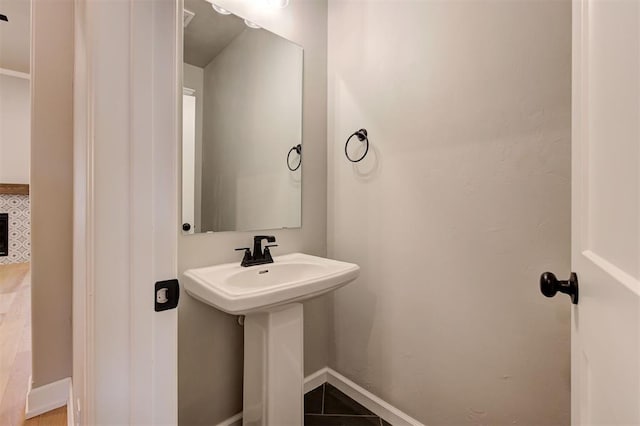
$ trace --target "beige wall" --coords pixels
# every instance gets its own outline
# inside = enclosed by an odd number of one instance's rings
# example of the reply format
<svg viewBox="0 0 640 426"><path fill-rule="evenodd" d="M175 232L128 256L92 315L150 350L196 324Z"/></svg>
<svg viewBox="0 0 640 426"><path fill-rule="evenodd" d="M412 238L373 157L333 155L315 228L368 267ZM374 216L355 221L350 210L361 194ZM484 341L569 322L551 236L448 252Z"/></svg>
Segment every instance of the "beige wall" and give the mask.
<svg viewBox="0 0 640 426"><path fill-rule="evenodd" d="M538 290L538 276L547 269L568 276L570 256L570 108L571 6L569 1L425 1L417 2L329 0L329 160L328 255L361 265L361 278L335 293L331 367L428 425L463 424L570 424L569 298L545 299ZM354 167L343 157L344 138L360 127L368 128L373 150L364 162Z"/></svg>
<svg viewBox="0 0 640 426"><path fill-rule="evenodd" d="M73 1L61 0L56 2L36 1L32 7L32 96L31 157L32 295L33 386L38 387L71 375L72 355L71 304L72 272L73 120L72 106L73 54Z"/></svg>
<svg viewBox="0 0 640 426"><path fill-rule="evenodd" d="M30 81L26 79L0 74L0 183L29 183L30 130Z"/></svg>
<svg viewBox="0 0 640 426"><path fill-rule="evenodd" d="M302 209L302 229L268 231L277 237L279 247L272 253L281 254L298 251L318 255L326 255L326 76L327 10L325 1L292 1L287 8L280 10L267 9L252 0L219 0L220 5L304 47L303 112L303 143L305 147L305 164L303 168ZM183 294L179 309L179 422L184 425L203 424L212 425L242 410L243 329L236 323L236 318L216 310ZM250 244L253 233L224 232L179 237L179 273L189 268L225 262L239 262L242 256L232 249ZM305 369L308 374L328 364L329 298L321 298L305 304Z"/></svg>

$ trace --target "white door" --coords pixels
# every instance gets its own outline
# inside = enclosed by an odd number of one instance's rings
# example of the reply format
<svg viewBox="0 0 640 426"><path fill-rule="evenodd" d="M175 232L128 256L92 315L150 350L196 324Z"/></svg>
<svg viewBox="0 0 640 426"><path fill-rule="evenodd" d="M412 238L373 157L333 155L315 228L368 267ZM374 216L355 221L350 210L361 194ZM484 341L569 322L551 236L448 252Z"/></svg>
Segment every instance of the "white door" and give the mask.
<svg viewBox="0 0 640 426"><path fill-rule="evenodd" d="M640 0L580 0L573 3L573 65L572 266L579 279L579 302L573 306L572 323L572 424L640 425L640 125Z"/></svg>
<svg viewBox="0 0 640 426"><path fill-rule="evenodd" d="M178 62L177 34L183 18L177 14L178 1L125 1L75 0L74 139L74 360L73 375L75 423L81 425L177 425L177 310L173 309L156 312L155 282L177 278L179 120L177 112L182 90L177 84Z"/></svg>
<svg viewBox="0 0 640 426"><path fill-rule="evenodd" d="M196 101L195 90L188 88L184 88L183 92L182 137L182 223L184 233L191 234L195 234L195 173L196 119Z"/></svg>

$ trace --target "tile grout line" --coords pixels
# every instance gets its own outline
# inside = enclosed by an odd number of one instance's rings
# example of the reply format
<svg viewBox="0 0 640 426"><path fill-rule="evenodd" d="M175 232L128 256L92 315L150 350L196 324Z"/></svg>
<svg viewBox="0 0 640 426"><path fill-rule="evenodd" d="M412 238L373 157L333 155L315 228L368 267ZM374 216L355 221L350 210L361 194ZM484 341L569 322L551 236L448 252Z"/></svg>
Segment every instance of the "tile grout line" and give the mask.
<svg viewBox="0 0 640 426"><path fill-rule="evenodd" d="M326 413L326 391L329 384L326 382L322 384L321 408L320 413L305 413L305 417L314 418L339 418L344 420L342 421L347 421L346 425L351 424L351 420L346 419L369 419L374 426L385 426L386 422L382 417L370 411L366 414L349 414L340 412L336 413ZM348 395L344 394L338 390L338 393L348 400L357 404L357 402L351 399ZM375 421L377 419L377 424Z"/></svg>

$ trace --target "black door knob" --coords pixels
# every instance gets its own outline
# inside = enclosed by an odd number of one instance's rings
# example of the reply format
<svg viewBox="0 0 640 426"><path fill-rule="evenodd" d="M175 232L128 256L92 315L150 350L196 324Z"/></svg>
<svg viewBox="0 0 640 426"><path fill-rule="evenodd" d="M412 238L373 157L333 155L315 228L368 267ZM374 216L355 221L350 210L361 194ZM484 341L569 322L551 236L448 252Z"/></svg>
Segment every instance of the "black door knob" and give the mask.
<svg viewBox="0 0 640 426"><path fill-rule="evenodd" d="M183 231L187 232L188 231L191 229L191 225L188 223L183 223L182 227Z"/></svg>
<svg viewBox="0 0 640 426"><path fill-rule="evenodd" d="M578 278L576 273L571 273L570 279L565 281L558 280L554 274L550 272L544 272L540 278L540 289L543 295L547 297L553 297L558 291L569 295L573 304L577 304L578 302L579 289L578 282Z"/></svg>

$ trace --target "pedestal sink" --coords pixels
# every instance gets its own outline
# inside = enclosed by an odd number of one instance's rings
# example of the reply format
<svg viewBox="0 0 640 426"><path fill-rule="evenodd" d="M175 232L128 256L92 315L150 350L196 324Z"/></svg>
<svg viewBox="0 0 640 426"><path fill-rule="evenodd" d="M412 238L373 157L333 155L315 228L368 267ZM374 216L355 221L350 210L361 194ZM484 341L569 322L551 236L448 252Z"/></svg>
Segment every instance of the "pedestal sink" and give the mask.
<svg viewBox="0 0 640 426"><path fill-rule="evenodd" d="M188 294L214 307L230 314L245 315L244 342L244 380L243 425L298 426L303 424L303 307L301 302L339 288L356 279L359 274L359 265L298 253L274 257L274 263L243 268L237 263L220 265L189 270L185 272L185 288Z"/></svg>

